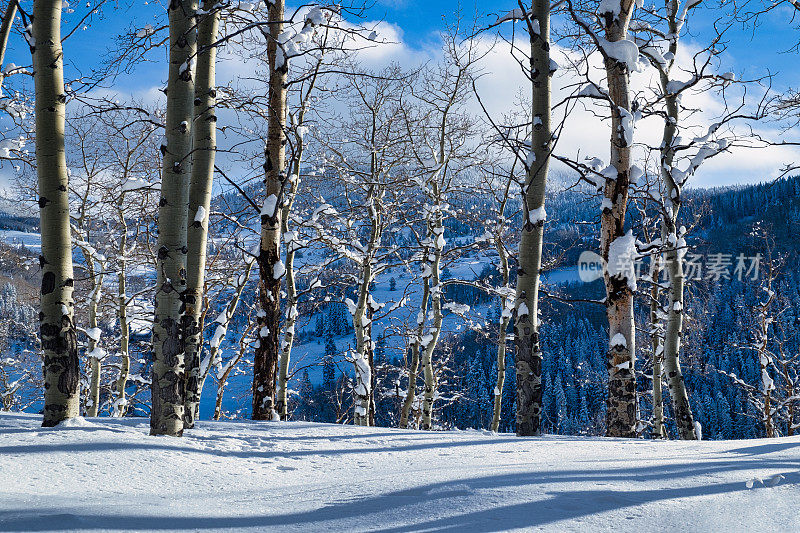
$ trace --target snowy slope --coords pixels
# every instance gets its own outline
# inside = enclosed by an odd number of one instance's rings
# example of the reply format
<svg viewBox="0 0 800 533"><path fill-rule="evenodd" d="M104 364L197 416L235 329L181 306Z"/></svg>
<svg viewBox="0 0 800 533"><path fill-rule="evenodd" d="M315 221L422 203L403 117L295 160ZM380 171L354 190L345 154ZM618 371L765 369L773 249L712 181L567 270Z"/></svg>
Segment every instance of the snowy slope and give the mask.
<svg viewBox="0 0 800 533"><path fill-rule="evenodd" d="M94 419L51 430L40 429L38 416L2 413L0 417L0 531L78 530L191 531L234 530L267 531L494 531L516 529L560 531L800 531L800 438L689 443L561 437L523 439L474 431L432 433L305 423L204 422L182 439L148 436L146 419Z"/></svg>

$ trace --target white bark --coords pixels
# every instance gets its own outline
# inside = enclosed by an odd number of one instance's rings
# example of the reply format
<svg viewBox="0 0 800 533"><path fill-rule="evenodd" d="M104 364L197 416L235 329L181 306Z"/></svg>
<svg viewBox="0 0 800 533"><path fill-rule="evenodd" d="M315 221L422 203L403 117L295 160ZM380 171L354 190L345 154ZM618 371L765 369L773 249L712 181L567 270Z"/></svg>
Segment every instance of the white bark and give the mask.
<svg viewBox="0 0 800 533"><path fill-rule="evenodd" d="M220 12L217 0L204 0L202 6L204 13L200 18L198 26L197 43L198 51L194 101L195 115L192 144L193 148L188 217L190 221L187 231L187 277L185 334L186 338L186 394L184 412L184 427L192 428L197 418L202 387L200 372L200 354L202 346L203 324L203 309L208 232L216 147L216 95L215 78L216 46L211 46L216 42L220 17Z"/></svg>
<svg viewBox="0 0 800 533"><path fill-rule="evenodd" d="M550 39L550 0L534 0L530 17L526 20L530 39L532 98L532 131L530 153L526 160L527 172L523 192L523 222L519 246L515 320L517 397L517 436L539 435L541 431L542 390L542 356L539 335L539 292L543 237L545 217L531 214L543 213L552 139L551 128L551 82ZM539 31L535 31L535 23Z"/></svg>
<svg viewBox="0 0 800 533"><path fill-rule="evenodd" d="M184 428L185 366L185 340L183 335L186 282L186 268L189 186L191 166L192 132L194 120L194 59L196 51L195 14L198 6L194 0L172 0L168 9L170 32L170 59L167 90L167 109L164 153L162 174L157 260L156 310L153 331L154 358L151 394L151 435L181 436Z"/></svg>
<svg viewBox="0 0 800 533"><path fill-rule="evenodd" d="M65 107L66 97L63 79L63 55L60 32L62 1L36 0L33 9L32 48L36 102L35 112L36 128L36 153L41 231L41 250L40 263L42 268L40 330L44 359L45 396L43 426L54 426L63 420L79 415L79 368L74 312L73 289L74 285L68 195L68 178L65 153Z"/></svg>

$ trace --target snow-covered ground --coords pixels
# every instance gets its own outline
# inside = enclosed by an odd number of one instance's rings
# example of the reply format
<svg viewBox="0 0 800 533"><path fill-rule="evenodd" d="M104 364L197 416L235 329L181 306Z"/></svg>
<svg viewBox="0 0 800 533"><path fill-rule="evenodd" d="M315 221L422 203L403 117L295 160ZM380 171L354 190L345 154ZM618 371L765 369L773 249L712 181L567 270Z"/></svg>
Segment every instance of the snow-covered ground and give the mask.
<svg viewBox="0 0 800 533"><path fill-rule="evenodd" d="M39 252L41 249L41 236L39 233L16 231L18 230L0 230L0 241L1 241L13 246L24 246L32 252Z"/></svg>
<svg viewBox="0 0 800 533"><path fill-rule="evenodd" d="M143 419L78 421L59 429L40 429L38 415L1 413L0 418L0 531L149 531L200 531L223 530L278 531L483 531L520 530L579 531L800 531L800 437L745 441L667 442L570 437L519 438L482 432L423 432L304 423L203 422L181 439L148 436L148 422Z"/></svg>

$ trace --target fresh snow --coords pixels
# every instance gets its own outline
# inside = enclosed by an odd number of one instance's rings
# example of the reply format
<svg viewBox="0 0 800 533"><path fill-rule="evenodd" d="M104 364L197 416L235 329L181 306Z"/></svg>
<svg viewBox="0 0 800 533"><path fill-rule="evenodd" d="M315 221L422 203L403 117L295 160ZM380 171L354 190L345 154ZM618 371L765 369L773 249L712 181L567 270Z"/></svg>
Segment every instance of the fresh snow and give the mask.
<svg viewBox="0 0 800 533"><path fill-rule="evenodd" d="M524 438L481 431L428 432L296 422L200 422L182 438L150 437L147 419L88 419L53 429L42 429L38 415L2 413L0 417L0 531L396 531L491 531L514 530L579 531L795 531L800 527L796 504L800 498L799 437L737 441L664 441L555 436Z"/></svg>
<svg viewBox="0 0 800 533"><path fill-rule="evenodd" d="M545 221L546 221L547 215L544 206L540 206L539 208L533 209L529 211L529 222L534 225L536 225Z"/></svg>
<svg viewBox="0 0 800 533"><path fill-rule="evenodd" d="M606 13L610 13L616 17L620 14L621 8L621 4L619 0L601 0L598 6L598 14L602 15Z"/></svg>
<svg viewBox="0 0 800 533"><path fill-rule="evenodd" d="M627 69L631 72L638 71L639 50L636 44L631 40L627 39L623 39L616 41L609 41L599 36L598 43L607 56L617 61L626 65Z"/></svg>
<svg viewBox="0 0 800 533"><path fill-rule="evenodd" d="M616 277L627 280L628 285L632 291L636 290L635 260L637 255L635 240L631 229L624 235L616 238L609 246L608 272L610 277Z"/></svg>
<svg viewBox="0 0 800 533"><path fill-rule="evenodd" d="M97 342L101 339L100 338L102 332L100 328L87 328L86 330L86 334L92 341Z"/></svg>
<svg viewBox="0 0 800 533"><path fill-rule="evenodd" d="M618 346L622 347L623 349L627 347L627 341L625 337L622 333L616 333L610 341L610 348L614 348Z"/></svg>
<svg viewBox="0 0 800 533"><path fill-rule="evenodd" d="M194 219L195 222L199 222L202 223L205 219L206 215L206 211L204 207L205 206L198 206L197 209Z"/></svg>
<svg viewBox="0 0 800 533"><path fill-rule="evenodd" d="M525 13L521 8L516 8L499 17L496 23L500 23L505 22L511 20L519 20L525 18Z"/></svg>

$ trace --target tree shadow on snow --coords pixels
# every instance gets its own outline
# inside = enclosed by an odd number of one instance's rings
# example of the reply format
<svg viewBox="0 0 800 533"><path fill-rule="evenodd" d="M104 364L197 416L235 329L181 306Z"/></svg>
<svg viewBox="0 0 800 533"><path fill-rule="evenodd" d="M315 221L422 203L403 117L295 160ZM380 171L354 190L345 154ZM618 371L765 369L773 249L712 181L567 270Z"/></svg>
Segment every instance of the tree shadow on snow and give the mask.
<svg viewBox="0 0 800 533"><path fill-rule="evenodd" d="M756 455L761 455L783 451L795 448L800 448L800 442L783 442L781 443L771 443L745 447L728 450L729 453L734 453L753 456Z"/></svg>
<svg viewBox="0 0 800 533"><path fill-rule="evenodd" d="M575 470L556 472L526 472L479 477L429 484L379 495L335 501L309 511L269 515L243 516L152 516L113 514L69 513L63 508L41 509L20 509L0 514L0 530L35 531L58 529L103 530L195 530L249 528L260 530L279 530L294 526L311 531L327 528L347 531L349 518L363 520L353 523L354 529L364 529L364 518L376 525L369 530L390 533L412 530L421 530L460 533L497 531L502 529L545 526L561 520L580 519L599 513L670 500L726 494L768 488L747 489L744 477L742 481L690 486L635 490L636 482L657 478L669 485L671 479L739 469L762 468L777 469L794 468L784 473L783 485L800 485L800 474L794 461L743 460L724 464L689 462L685 464L626 468L604 471ZM486 491L498 490L499 497L507 497L508 490L541 485L541 499L442 516L468 506L470 497L485 501ZM558 490L549 484L591 482L599 488L590 490ZM602 487L609 482L626 482L633 490L620 490ZM265 493L265 507L274 504L274 494ZM477 491L485 491L478 497L471 496Z"/></svg>

